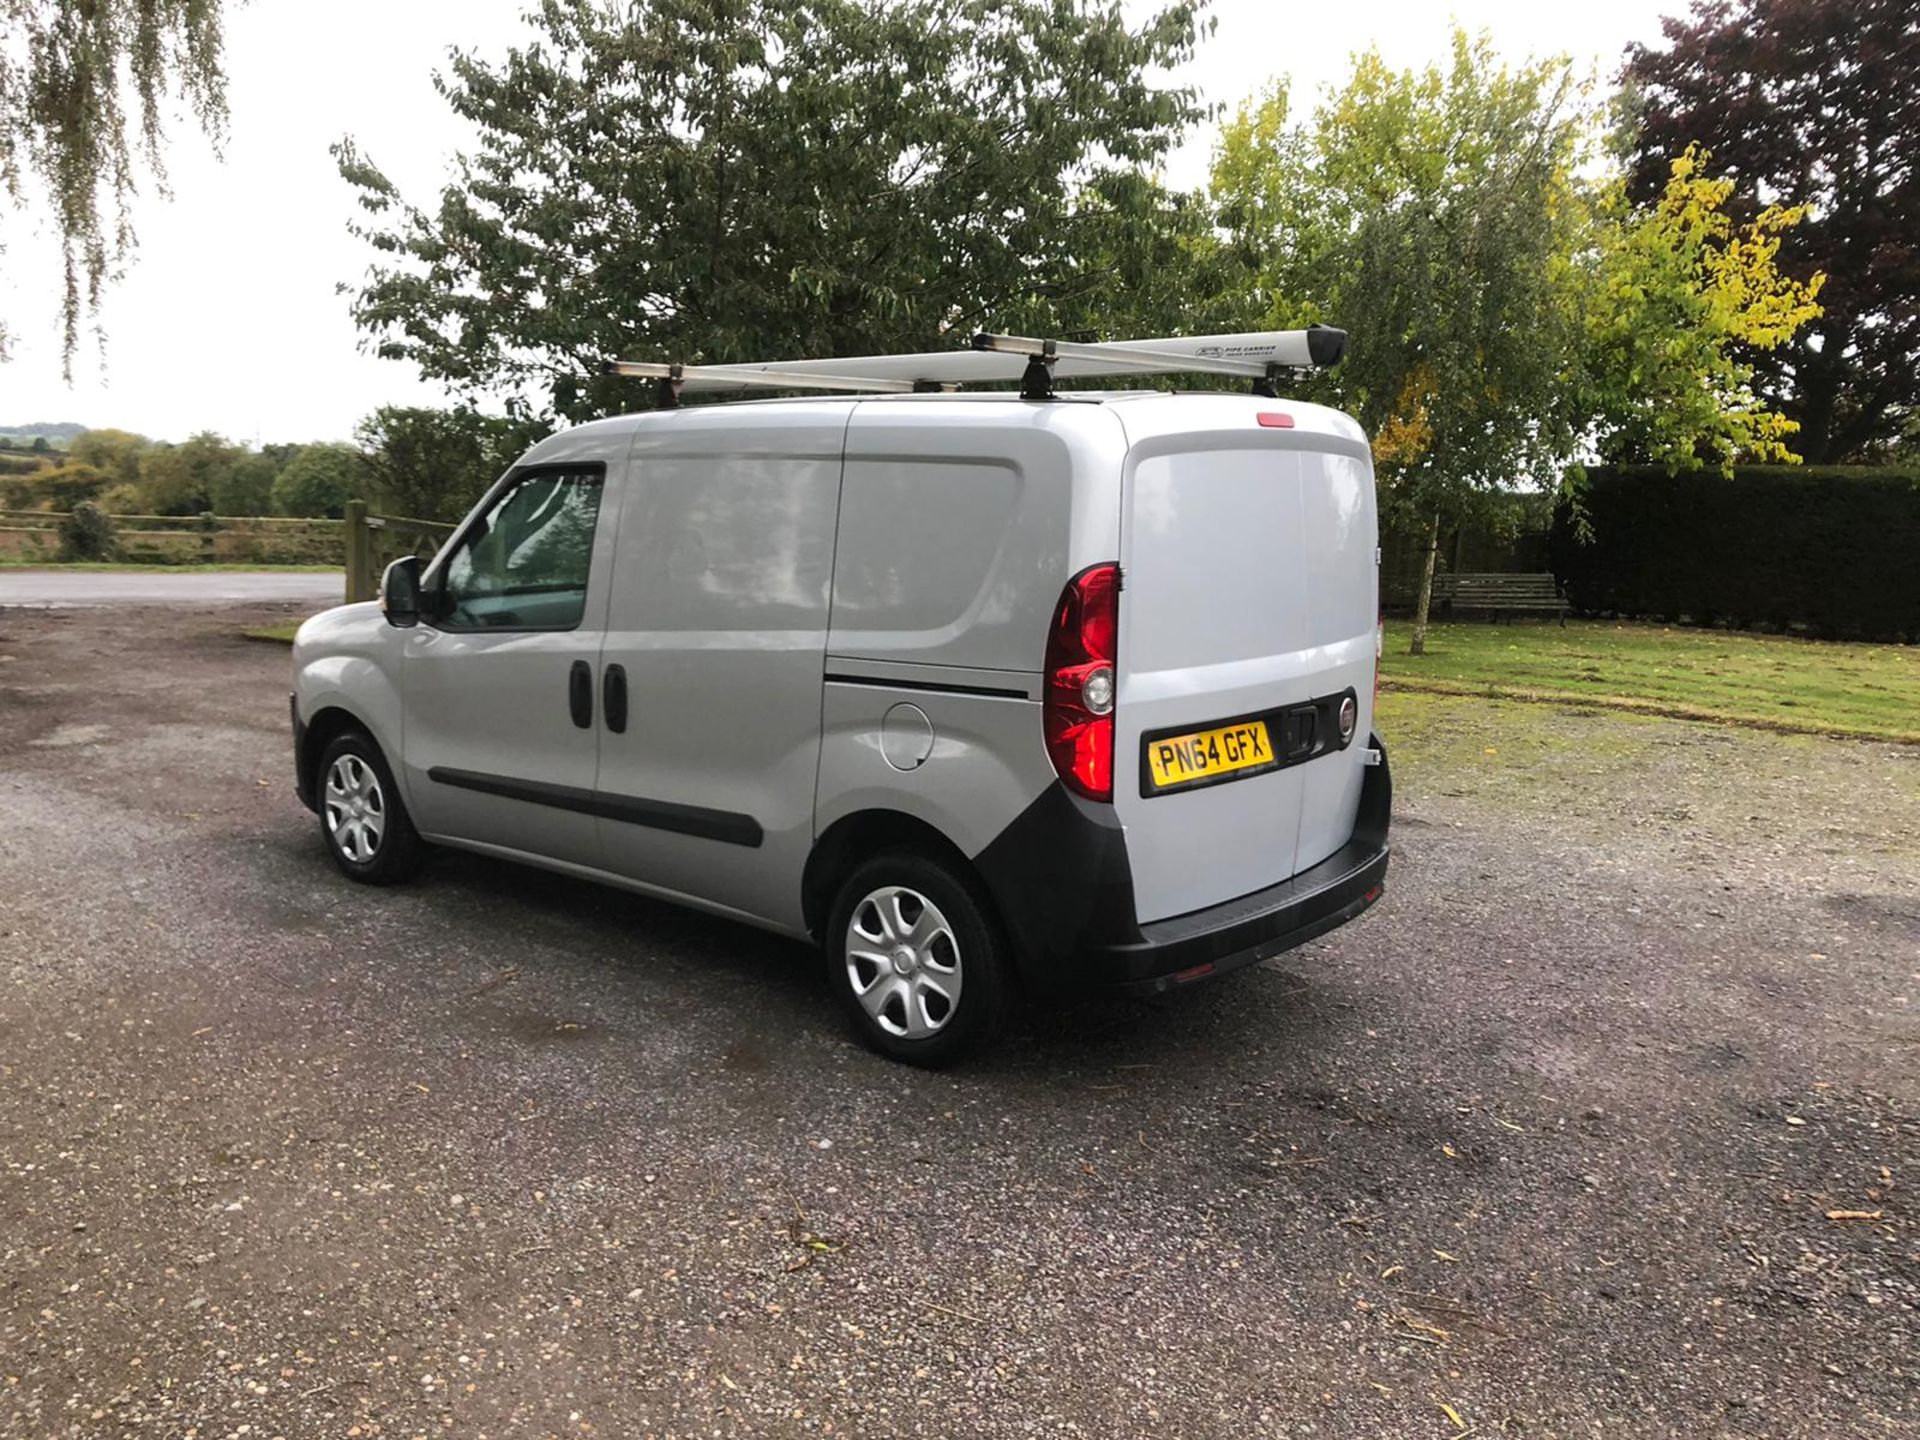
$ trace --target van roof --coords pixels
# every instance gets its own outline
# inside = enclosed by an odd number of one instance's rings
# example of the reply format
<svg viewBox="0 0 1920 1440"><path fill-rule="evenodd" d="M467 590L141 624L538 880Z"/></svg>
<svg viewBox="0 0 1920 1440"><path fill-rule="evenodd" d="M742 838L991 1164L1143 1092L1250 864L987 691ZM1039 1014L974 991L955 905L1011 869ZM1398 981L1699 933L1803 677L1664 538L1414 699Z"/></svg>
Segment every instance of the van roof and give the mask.
<svg viewBox="0 0 1920 1440"><path fill-rule="evenodd" d="M1252 423L1254 415L1284 415L1281 425L1311 433L1361 439L1360 426L1342 411L1302 400L1264 397L1225 391L1105 390L1061 392L1046 401L1026 400L1015 390L934 393L767 397L636 411L586 422L555 434L529 451L528 459L545 459L554 449L577 453L580 446L678 420L718 419L726 414L784 412L803 423L807 417L839 425L856 406L904 407L931 414L941 409L994 407L1031 416L1037 410L1078 411L1147 408L1154 416L1149 426L1160 433L1185 428L1189 420L1195 430L1216 429L1225 420L1227 424ZM1171 412L1190 407L1191 417ZM1227 420L1235 412L1246 418Z"/></svg>

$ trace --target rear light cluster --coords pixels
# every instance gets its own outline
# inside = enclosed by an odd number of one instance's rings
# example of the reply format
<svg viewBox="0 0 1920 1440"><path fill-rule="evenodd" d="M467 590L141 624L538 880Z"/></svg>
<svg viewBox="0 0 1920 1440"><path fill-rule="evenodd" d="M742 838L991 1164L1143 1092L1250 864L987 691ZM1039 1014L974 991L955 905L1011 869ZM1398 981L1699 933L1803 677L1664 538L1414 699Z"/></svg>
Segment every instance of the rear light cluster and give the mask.
<svg viewBox="0 0 1920 1440"><path fill-rule="evenodd" d="M1046 685L1043 708L1043 730L1050 759L1061 779L1079 794L1098 801L1111 801L1113 780L1115 677L1119 567L1107 562L1086 569L1067 583L1056 608L1045 653Z"/></svg>

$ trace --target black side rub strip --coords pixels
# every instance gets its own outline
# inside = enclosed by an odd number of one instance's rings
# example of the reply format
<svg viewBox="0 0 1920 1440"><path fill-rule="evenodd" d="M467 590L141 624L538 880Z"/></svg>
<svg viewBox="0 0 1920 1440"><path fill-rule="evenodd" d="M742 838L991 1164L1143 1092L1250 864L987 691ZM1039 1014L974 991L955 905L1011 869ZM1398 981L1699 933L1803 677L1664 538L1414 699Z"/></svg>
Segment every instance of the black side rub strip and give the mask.
<svg viewBox="0 0 1920 1440"><path fill-rule="evenodd" d="M752 816L656 800L600 794L592 790L434 766L426 772L433 782L506 798L755 849L763 843L764 830Z"/></svg>
<svg viewBox="0 0 1920 1440"><path fill-rule="evenodd" d="M887 678L876 676L827 673L824 678L827 683L993 698L1031 699L1027 689L997 687Z"/></svg>

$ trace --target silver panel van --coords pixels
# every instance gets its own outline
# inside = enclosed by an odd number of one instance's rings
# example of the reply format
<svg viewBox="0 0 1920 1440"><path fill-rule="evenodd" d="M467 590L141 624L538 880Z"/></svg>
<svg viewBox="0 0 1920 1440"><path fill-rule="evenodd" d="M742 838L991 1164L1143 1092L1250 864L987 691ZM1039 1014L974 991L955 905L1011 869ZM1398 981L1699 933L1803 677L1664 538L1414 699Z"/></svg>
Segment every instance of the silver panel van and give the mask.
<svg viewBox="0 0 1920 1440"><path fill-rule="evenodd" d="M1151 993L1226 972L1303 942L1361 913L1379 898L1388 861L1390 770L1372 722L1379 639L1374 481L1366 438L1344 414L1260 394L882 393L666 408L587 424L542 441L496 483L431 563L396 562L379 600L317 615L296 636L292 709L298 791L347 876L380 885L410 874L428 844L455 846L622 886L820 944L830 984L866 1041L898 1060L938 1065L990 1036L1016 995L1063 998L1096 986Z"/></svg>

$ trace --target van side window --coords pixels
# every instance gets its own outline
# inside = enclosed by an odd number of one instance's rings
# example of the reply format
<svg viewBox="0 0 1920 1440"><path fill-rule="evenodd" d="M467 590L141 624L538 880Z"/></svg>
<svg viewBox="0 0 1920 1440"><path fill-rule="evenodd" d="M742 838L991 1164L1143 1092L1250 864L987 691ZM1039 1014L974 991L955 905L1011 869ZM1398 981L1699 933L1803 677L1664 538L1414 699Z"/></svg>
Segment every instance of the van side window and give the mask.
<svg viewBox="0 0 1920 1440"><path fill-rule="evenodd" d="M470 529L446 567L440 609L441 623L451 629L570 629L580 624L584 611L594 531L602 493L602 471L597 467L537 470L510 484Z"/></svg>

